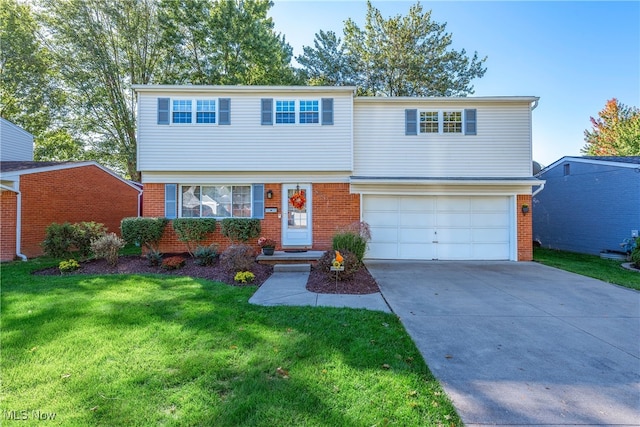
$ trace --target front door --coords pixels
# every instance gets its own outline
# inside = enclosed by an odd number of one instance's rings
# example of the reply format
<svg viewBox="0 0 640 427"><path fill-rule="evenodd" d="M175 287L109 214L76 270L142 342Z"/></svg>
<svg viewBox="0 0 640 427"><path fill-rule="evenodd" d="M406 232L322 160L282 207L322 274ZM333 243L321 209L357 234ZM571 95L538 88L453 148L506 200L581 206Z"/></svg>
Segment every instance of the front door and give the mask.
<svg viewBox="0 0 640 427"><path fill-rule="evenodd" d="M302 246L307 247L312 245L312 218L311 214L312 200L311 184L284 184L282 187L283 194L282 221L282 247L293 246L297 247Z"/></svg>

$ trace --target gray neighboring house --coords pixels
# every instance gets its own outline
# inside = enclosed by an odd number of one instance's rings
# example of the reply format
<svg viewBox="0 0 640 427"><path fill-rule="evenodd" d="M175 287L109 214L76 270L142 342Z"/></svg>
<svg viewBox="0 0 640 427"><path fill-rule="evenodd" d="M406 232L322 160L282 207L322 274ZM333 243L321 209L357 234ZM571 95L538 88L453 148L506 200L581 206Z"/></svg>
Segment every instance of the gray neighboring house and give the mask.
<svg viewBox="0 0 640 427"><path fill-rule="evenodd" d="M0 161L33 161L34 151L34 138L32 134L4 118L0 118Z"/></svg>
<svg viewBox="0 0 640 427"><path fill-rule="evenodd" d="M609 156L595 156L575 157L565 156L541 171L536 177L546 181L544 189L533 198L533 239L543 247L589 254L597 254L603 251L622 251L620 244L625 238L637 236L640 229L640 156L617 157Z"/></svg>

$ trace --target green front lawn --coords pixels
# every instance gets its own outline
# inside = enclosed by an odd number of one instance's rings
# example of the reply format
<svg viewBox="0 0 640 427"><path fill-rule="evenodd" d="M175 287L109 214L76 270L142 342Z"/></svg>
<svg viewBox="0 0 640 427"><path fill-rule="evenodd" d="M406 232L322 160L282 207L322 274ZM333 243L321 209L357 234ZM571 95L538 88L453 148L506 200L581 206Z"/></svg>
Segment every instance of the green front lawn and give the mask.
<svg viewBox="0 0 640 427"><path fill-rule="evenodd" d="M247 302L255 287L240 288L188 277L143 276L31 276L29 271L53 264L38 260L1 265L1 357L2 389L0 395L3 424L11 417L34 417L55 413L55 419L46 425L83 426L91 425L340 426L402 426L461 425L458 415L425 364L416 347L395 315L351 309L252 306Z"/></svg>
<svg viewBox="0 0 640 427"><path fill-rule="evenodd" d="M632 271L623 268L620 261L601 259L600 256L575 253L542 248L534 248L534 260L543 264L583 275L637 290L640 290L640 272Z"/></svg>

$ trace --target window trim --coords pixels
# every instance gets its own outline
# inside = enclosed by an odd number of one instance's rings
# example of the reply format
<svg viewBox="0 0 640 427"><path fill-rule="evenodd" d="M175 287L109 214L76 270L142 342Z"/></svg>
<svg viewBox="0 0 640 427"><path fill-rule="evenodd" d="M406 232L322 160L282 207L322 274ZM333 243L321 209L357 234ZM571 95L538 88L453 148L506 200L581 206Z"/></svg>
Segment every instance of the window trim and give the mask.
<svg viewBox="0 0 640 427"><path fill-rule="evenodd" d="M200 96L198 97L176 97L164 98L169 100L169 108L168 112L169 118L169 123L158 123L161 124L167 124L171 126L218 126L220 121L220 98L214 97L204 97ZM201 122L201 123L197 121L197 116L199 112L209 112L207 111L198 111L198 101L209 101L213 103L214 108L215 120L213 123ZM174 108L174 102L189 101L191 105L191 120L188 122L174 122L174 112L178 112ZM228 113L230 118L230 107ZM229 100L229 107L230 105L230 98Z"/></svg>
<svg viewBox="0 0 640 427"><path fill-rule="evenodd" d="M466 109L417 109L417 135L456 135L460 136L471 135L475 135L475 132L466 133ZM420 118L423 113L437 113L437 120L438 132L423 132L421 129L421 122ZM445 132L445 124L444 117L446 113L460 113L461 120L458 122L446 122L449 123L460 123L460 132Z"/></svg>
<svg viewBox="0 0 640 427"><path fill-rule="evenodd" d="M323 112L322 105L322 98L306 97L297 97L295 98L273 98L272 119L272 124L275 126L301 126L305 127L312 126L322 126ZM277 123L277 102L294 102L294 123ZM318 111L316 112L317 116L317 122L309 122L301 123L300 118L301 113L300 102L317 102ZM328 121L325 125L329 124L333 124L333 120L329 123ZM333 116L333 111L330 112Z"/></svg>
<svg viewBox="0 0 640 427"><path fill-rule="evenodd" d="M256 213L256 202L254 193L256 190L256 184L236 183L231 184L209 183L191 183L187 184L177 184L177 218L213 218L217 220L221 220L227 218L260 218ZM202 187L249 187L249 201L251 212L250 216L244 217L233 216L233 189L231 193L231 216L202 216ZM194 217L187 217L183 216L183 187L200 187L200 216Z"/></svg>

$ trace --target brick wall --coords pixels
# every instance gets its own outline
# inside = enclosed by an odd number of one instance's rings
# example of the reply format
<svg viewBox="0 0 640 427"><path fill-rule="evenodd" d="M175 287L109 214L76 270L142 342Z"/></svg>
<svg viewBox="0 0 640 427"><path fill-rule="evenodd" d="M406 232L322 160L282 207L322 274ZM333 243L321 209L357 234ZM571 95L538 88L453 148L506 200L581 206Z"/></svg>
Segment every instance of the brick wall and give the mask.
<svg viewBox="0 0 640 427"><path fill-rule="evenodd" d="M331 246L331 238L340 227L359 220L360 210L359 195L349 193L349 184L343 183L332 183L330 184L313 184L312 210L313 230L313 250L328 250ZM265 184L265 192L269 190L273 192L273 199L265 198L265 208L273 207L277 209L277 213L265 213L265 217L261 224L262 231L261 235L272 238L278 242L277 249L281 249L281 219L279 215L282 211L282 205L281 184ZM145 184L144 189L145 199L144 216L149 217L164 216L164 184ZM166 228L160 244L160 250L164 253L183 252L187 250L185 244L179 241L170 224ZM220 223L216 231L205 244L215 243L219 245L219 251L223 250L231 243L220 232ZM257 248L255 242L248 242Z"/></svg>
<svg viewBox="0 0 640 427"><path fill-rule="evenodd" d="M17 202L17 193L10 191L0 191L0 261L9 261L14 259L16 255L16 224Z"/></svg>
<svg viewBox="0 0 640 427"><path fill-rule="evenodd" d="M531 195L517 195L517 202L516 206L517 212L517 229L518 261L531 261L533 258L533 247L532 224L532 201ZM530 209L527 214L523 214L521 208L523 204L529 205Z"/></svg>
<svg viewBox="0 0 640 427"><path fill-rule="evenodd" d="M123 217L134 217L138 215L138 191L94 165L22 175L20 179L20 188L22 195L22 231L21 248L23 253L30 257L42 255L40 244L44 239L47 226L54 222L58 223L92 221L105 224L109 232L120 234L120 223Z"/></svg>

